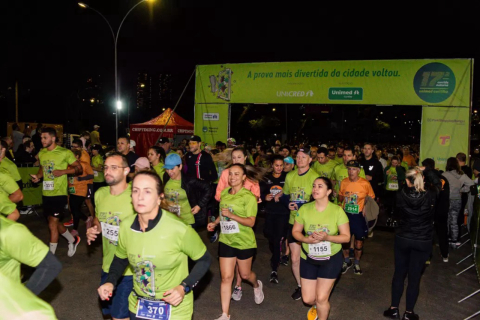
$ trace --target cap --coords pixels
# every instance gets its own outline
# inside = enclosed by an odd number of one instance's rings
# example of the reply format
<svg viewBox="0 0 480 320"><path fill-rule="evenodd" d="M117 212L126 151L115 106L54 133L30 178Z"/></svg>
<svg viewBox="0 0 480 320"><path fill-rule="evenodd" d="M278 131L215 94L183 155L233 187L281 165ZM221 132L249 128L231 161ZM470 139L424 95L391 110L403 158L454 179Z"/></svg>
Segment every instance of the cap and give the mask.
<svg viewBox="0 0 480 320"><path fill-rule="evenodd" d="M310 156L309 150L310 151L308 148L301 148L297 150L297 154L301 152L306 154L306 155Z"/></svg>
<svg viewBox="0 0 480 320"><path fill-rule="evenodd" d="M99 128L101 127L98 125L94 125L93 128L96 128L94 129Z"/></svg>
<svg viewBox="0 0 480 320"><path fill-rule="evenodd" d="M173 169L176 166L182 164L182 161L180 157L177 153L172 153L167 156L165 160L165 164L163 167L164 169L169 170Z"/></svg>
<svg viewBox="0 0 480 320"><path fill-rule="evenodd" d="M136 166L140 168L140 169L149 168L150 168L150 164L148 159L145 157L139 157L134 164L134 166Z"/></svg>
<svg viewBox="0 0 480 320"><path fill-rule="evenodd" d="M323 148L327 148L329 147L325 144L323 144L319 147Z"/></svg>
<svg viewBox="0 0 480 320"><path fill-rule="evenodd" d="M165 137L163 137L159 139L158 142L158 143L162 144L166 143L170 143L170 142L169 138Z"/></svg>
<svg viewBox="0 0 480 320"><path fill-rule="evenodd" d="M200 141L202 141L200 137L196 135L190 137L190 141L202 142Z"/></svg>
<svg viewBox="0 0 480 320"><path fill-rule="evenodd" d="M290 164L294 164L294 161L292 157L285 157L283 161Z"/></svg>
<svg viewBox="0 0 480 320"><path fill-rule="evenodd" d="M132 148L136 147L136 142L134 140L130 140L130 147Z"/></svg>
<svg viewBox="0 0 480 320"><path fill-rule="evenodd" d="M358 161L354 160L351 160L347 162L346 167L360 168L360 165Z"/></svg>
<svg viewBox="0 0 480 320"><path fill-rule="evenodd" d="M227 143L228 142L236 143L236 140L232 137L231 137L227 139Z"/></svg>

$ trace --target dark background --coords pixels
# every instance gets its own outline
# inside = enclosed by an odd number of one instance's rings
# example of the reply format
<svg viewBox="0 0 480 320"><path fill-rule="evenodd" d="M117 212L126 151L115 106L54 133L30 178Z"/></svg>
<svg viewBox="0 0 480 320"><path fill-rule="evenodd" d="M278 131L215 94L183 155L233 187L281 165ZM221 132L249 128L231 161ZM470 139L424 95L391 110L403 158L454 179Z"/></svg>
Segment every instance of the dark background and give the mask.
<svg viewBox="0 0 480 320"><path fill-rule="evenodd" d="M141 3L128 17L122 27L118 44L118 65L121 97L129 107L135 106L137 73L143 70L154 73L172 73L173 104L175 104L197 64L288 61L436 58L477 58L479 25L473 9L459 3L439 2L411 7L403 3L393 3L381 8L353 7L347 3L333 3L331 7L308 6L302 3L214 1L158 0L153 3ZM64 0L46 1L1 1L0 6L0 35L3 44L0 51L0 135L6 134L5 122L15 120L14 85L19 82L20 94L19 121L64 123L67 132L79 132L99 123L106 141L113 141L115 120L114 111L114 85L113 40L107 25L98 14L90 10L80 8L76 1ZM115 30L126 12L138 1L89 0L85 2L104 14ZM87 78L101 76L103 104L84 104L82 93ZM141 111L130 108L130 116L125 112L119 113L123 125L145 121L162 112L162 105L153 110ZM188 120L193 121L194 78L179 105L177 112ZM341 107L329 114L337 113L337 117L355 117L367 113L367 122L378 117L380 110L373 106L368 112L355 107ZM256 106L255 118L269 115L273 106ZM311 130L304 126L306 131L299 131L299 120L294 120L288 136L296 132L310 134ZM412 122L418 121L420 113L417 108L410 113ZM477 86L474 80L474 110L477 106ZM318 121L332 121L327 116L319 114ZM298 106L292 105L293 114L301 114ZM232 136L239 130L232 123ZM263 134L268 137L270 129L266 128ZM285 119L277 116L283 127ZM315 111L311 111L311 118L315 120ZM418 130L406 127L398 130ZM350 129L345 135L355 135ZM388 117L394 119L395 113Z"/></svg>

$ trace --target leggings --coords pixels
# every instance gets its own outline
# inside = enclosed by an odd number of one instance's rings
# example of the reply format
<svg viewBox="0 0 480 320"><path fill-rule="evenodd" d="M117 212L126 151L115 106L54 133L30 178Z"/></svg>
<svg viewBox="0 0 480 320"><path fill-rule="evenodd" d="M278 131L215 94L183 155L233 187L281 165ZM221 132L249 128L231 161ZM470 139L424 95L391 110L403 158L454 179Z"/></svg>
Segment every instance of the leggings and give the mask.
<svg viewBox="0 0 480 320"><path fill-rule="evenodd" d="M459 234L458 217L460 213L461 204L461 200L459 199L451 199L450 202L450 208L448 214L448 224L450 240L452 242L457 242L459 239Z"/></svg>
<svg viewBox="0 0 480 320"><path fill-rule="evenodd" d="M264 232L268 239L269 243L269 248L272 254L270 261L271 269L273 271L277 271L280 261L282 242L283 239L286 238L288 225L289 214L277 214L268 212L265 221Z"/></svg>
<svg viewBox="0 0 480 320"><path fill-rule="evenodd" d="M81 212L81 206L85 199L85 197L73 195L70 195L69 201L70 205L71 212L73 217L74 226L73 227L74 230L78 230L79 220L81 219L85 221L87 219L85 215Z"/></svg>
<svg viewBox="0 0 480 320"><path fill-rule="evenodd" d="M392 282L392 301L391 306L398 308L404 289L404 281L408 274L408 284L406 294L406 311L413 311L419 294L419 286L422 272L426 262L430 256L432 249L432 240L422 241L408 239L396 236L395 241L395 270Z"/></svg>

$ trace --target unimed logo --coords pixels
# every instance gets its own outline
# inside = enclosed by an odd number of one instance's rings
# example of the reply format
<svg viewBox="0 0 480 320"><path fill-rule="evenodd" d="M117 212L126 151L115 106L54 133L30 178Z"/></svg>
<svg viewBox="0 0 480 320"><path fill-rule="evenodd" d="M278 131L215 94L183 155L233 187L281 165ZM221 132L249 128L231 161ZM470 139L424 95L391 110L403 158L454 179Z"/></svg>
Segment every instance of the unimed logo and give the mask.
<svg viewBox="0 0 480 320"><path fill-rule="evenodd" d="M438 141L440 145L444 146L448 146L450 145L451 137L450 135L441 135L438 137Z"/></svg>
<svg viewBox="0 0 480 320"><path fill-rule="evenodd" d="M307 97L315 95L313 94L315 93L311 90L307 91L277 91L276 95L279 97Z"/></svg>

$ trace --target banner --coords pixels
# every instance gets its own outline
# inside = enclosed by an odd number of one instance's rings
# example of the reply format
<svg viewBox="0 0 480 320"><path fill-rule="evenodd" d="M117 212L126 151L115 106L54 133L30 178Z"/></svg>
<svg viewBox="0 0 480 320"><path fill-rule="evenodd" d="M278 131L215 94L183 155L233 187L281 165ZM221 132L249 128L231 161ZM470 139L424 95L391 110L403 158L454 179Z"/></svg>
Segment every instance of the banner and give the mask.
<svg viewBox="0 0 480 320"><path fill-rule="evenodd" d="M424 105L470 107L470 96L472 64L470 59L441 59L437 60L385 60L351 61L294 62L205 65L197 65L195 104L220 103L271 103L294 104L331 104Z"/></svg>
<svg viewBox="0 0 480 320"><path fill-rule="evenodd" d="M455 157L457 153L462 152L469 155L469 120L470 108L464 108L428 107L423 107L422 114L421 136L420 147L420 161L426 158L430 158L435 159L436 167L444 171L448 157Z"/></svg>
<svg viewBox="0 0 480 320"><path fill-rule="evenodd" d="M32 205L38 205L42 204L42 188L39 183L36 187L32 184L30 174L37 174L39 167L19 167L18 170L21 176L23 184L23 188L22 192L24 196L23 201L23 205L27 206Z"/></svg>
<svg viewBox="0 0 480 320"><path fill-rule="evenodd" d="M229 104L195 104L195 135L201 136L202 141L214 146L217 141L221 141L225 144L228 137L229 125Z"/></svg>

